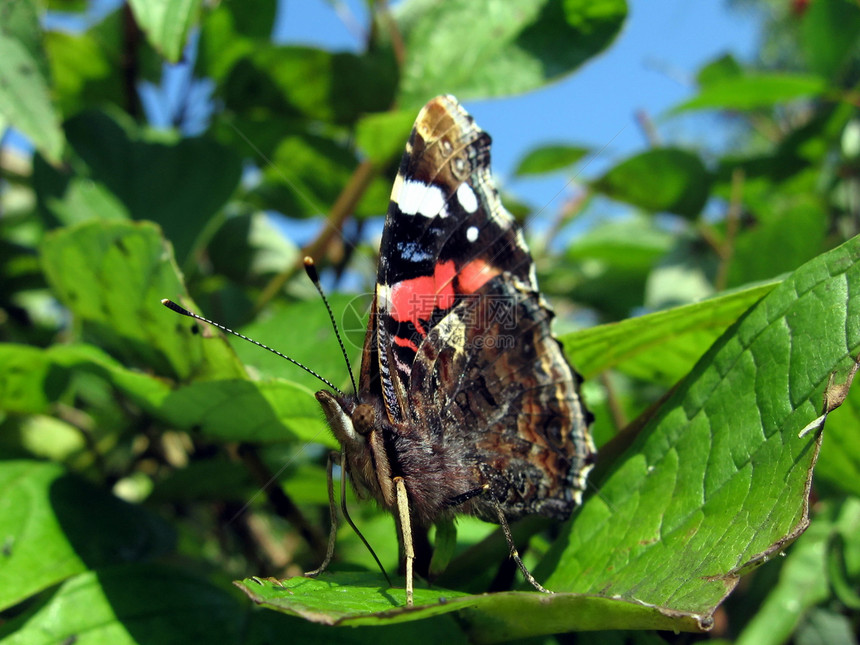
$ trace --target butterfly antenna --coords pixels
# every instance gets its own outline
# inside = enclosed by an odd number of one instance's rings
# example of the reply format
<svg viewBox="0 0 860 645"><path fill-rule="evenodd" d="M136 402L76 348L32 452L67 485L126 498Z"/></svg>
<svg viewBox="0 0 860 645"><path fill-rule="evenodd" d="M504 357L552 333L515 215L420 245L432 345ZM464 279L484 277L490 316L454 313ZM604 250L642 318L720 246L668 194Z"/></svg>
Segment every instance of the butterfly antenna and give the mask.
<svg viewBox="0 0 860 645"><path fill-rule="evenodd" d="M354 392L357 396L357 389L353 374L352 366L343 342L331 308L324 292L321 286L318 273L315 267L314 260L310 257L306 256L304 259L304 265L305 271L317 290L321 297L328 313L332 326L347 366Z"/></svg>
<svg viewBox="0 0 860 645"><path fill-rule="evenodd" d="M203 317L182 307L168 299L162 299L161 303L168 308L177 313L200 321L216 327L224 332L238 337L272 353L288 361L307 372L322 382L327 386L342 396L344 394L339 389L328 380L313 370L292 358L270 347L216 322Z"/></svg>

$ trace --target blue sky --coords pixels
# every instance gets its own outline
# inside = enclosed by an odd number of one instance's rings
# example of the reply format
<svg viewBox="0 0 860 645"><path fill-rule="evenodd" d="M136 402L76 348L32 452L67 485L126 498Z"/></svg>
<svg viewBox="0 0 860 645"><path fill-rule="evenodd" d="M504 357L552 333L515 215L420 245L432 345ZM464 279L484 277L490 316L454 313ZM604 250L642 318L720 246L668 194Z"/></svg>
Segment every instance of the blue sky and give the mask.
<svg viewBox="0 0 860 645"><path fill-rule="evenodd" d="M511 180L511 175L519 158L531 148L542 143L563 141L603 151L589 161L584 174L592 173L648 146L634 116L641 109L657 121L659 135L672 142L712 140L714 122L706 115L681 120L661 118L667 110L693 94L695 72L704 63L728 51L743 61L755 53L758 35L756 21L736 11L729 11L724 0L631 0L628 21L619 37L605 52L563 80L538 91L518 97L465 103L480 125L493 136L493 168L501 181L534 205L549 200L564 187L567 177L560 175L537 180ZM354 49L361 40L329 3L322 0L284 3L275 32L278 41L319 45L332 49ZM333 3L348 7L360 26L365 20L362 1Z"/></svg>

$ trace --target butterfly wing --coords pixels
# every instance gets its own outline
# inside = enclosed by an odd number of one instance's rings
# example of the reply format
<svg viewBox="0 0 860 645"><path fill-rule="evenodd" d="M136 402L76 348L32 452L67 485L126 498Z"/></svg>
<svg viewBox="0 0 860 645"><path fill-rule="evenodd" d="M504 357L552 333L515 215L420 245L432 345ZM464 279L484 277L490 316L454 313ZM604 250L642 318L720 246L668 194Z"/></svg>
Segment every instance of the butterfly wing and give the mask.
<svg viewBox="0 0 860 645"><path fill-rule="evenodd" d="M565 518L576 503L594 450L587 433L588 415L579 397L578 380L550 331L551 312L538 293L534 265L520 231L501 203L490 173L490 139L451 96L432 99L418 115L393 190L381 245L375 303L366 339L361 389L380 396L395 434L392 443L398 469L406 480L417 514L427 520L455 505L493 521L495 512L482 492L487 486L511 519L530 512Z"/></svg>
<svg viewBox="0 0 860 645"><path fill-rule="evenodd" d="M480 130L453 97L441 96L429 102L417 116L392 192L381 243L374 310L369 331L375 338L364 346L367 376L378 365L381 391L389 418L394 423L406 421L407 391L413 360L429 329L455 305L461 295L472 294L503 269L536 289L533 267L521 234L511 224L510 215L503 209L489 174L490 136Z"/></svg>

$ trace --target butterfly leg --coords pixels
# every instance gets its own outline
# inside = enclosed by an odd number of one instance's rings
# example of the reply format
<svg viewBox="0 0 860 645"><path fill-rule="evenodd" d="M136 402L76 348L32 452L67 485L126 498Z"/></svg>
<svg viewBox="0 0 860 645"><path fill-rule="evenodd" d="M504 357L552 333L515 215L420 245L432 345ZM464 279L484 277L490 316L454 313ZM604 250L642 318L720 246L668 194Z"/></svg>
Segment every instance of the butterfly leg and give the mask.
<svg viewBox="0 0 860 645"><path fill-rule="evenodd" d="M413 606L414 584L413 574L414 558L414 550L413 546L411 522L407 492L404 481L402 477L394 477L394 482L396 493L396 499L403 541L404 551L406 562L406 603L408 607Z"/></svg>
<svg viewBox="0 0 860 645"><path fill-rule="evenodd" d="M371 554L387 582L389 587L392 586L391 581L387 574L378 557L366 539L351 519L346 506L346 483L347 475L345 466L346 458L344 453L330 452L327 464L327 483L329 502L331 527L326 555L322 564L316 569L303 574L308 577L316 577L326 570L333 556L336 541L337 527L337 520L336 503L334 498L333 475L333 463L338 459L342 469L341 480L341 509L347 522Z"/></svg>
<svg viewBox="0 0 860 645"><path fill-rule="evenodd" d="M337 528L337 518L336 505L334 497L333 476L333 464L339 453L331 452L328 457L327 464L327 486L329 502L330 518L330 530L326 554L322 564L317 568L303 574L308 577L316 577L325 571L330 563L333 557L336 540Z"/></svg>
<svg viewBox="0 0 860 645"><path fill-rule="evenodd" d="M519 568L526 580L537 590L543 593L550 594L554 592L548 590L538 583L522 561L513 540L513 537L508 523L500 504L494 502L500 524L502 528L509 547L511 556Z"/></svg>

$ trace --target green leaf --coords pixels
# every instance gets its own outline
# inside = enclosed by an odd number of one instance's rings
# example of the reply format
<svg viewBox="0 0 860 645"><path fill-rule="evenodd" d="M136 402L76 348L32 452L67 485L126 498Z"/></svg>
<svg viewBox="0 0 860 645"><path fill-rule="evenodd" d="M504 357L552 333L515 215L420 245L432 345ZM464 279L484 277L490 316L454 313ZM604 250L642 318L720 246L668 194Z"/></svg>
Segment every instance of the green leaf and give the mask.
<svg viewBox="0 0 860 645"><path fill-rule="evenodd" d="M696 80L700 86L706 86L721 81L738 77L743 73L743 68L731 54L724 54L700 68L699 72L697 73Z"/></svg>
<svg viewBox="0 0 860 645"><path fill-rule="evenodd" d="M269 279L298 261L299 248L277 228L267 214L260 212L243 215L236 215L227 218L210 240L206 250L214 272L244 285L258 283L264 279Z"/></svg>
<svg viewBox="0 0 860 645"><path fill-rule="evenodd" d="M45 49L50 63L53 80L52 92L63 115L70 117L95 105L122 105L125 100L124 85L119 66L116 62L122 54L122 34L120 12L115 12L98 25L85 32L76 34L59 31L50 31L45 34Z"/></svg>
<svg viewBox="0 0 860 645"><path fill-rule="evenodd" d="M723 295L701 302L578 331L561 337L566 353L579 371L588 379L608 369L617 369L631 376L651 382L671 385L687 373L712 343L750 307L775 288L778 283L770 283Z"/></svg>
<svg viewBox="0 0 860 645"><path fill-rule="evenodd" d="M742 574L761 564L800 535L807 526L809 482L821 439L797 433L820 414L822 394L834 369L844 373L860 349L860 300L849 286L860 280L860 238L856 238L804 265L746 313L712 347L646 425L597 494L585 503L564 539L558 541L541 567L552 572L545 584L550 589L623 598L698 616L705 622Z"/></svg>
<svg viewBox="0 0 860 645"><path fill-rule="evenodd" d="M293 303L286 306L276 305L270 307L265 316L239 330L244 334L276 348L340 386L349 387L349 381L346 366L326 310L319 297ZM372 295L332 294L329 299L345 347L356 368L359 364L372 300ZM310 389L318 389L322 385L319 380L276 355L264 351L240 339L233 339L231 343L242 362L266 376L276 376L299 383Z"/></svg>
<svg viewBox="0 0 860 645"><path fill-rule="evenodd" d="M326 213L342 191L359 163L352 150L343 143L326 137L308 134L285 137L276 148L271 163L263 172L263 184L254 191L261 208L273 208L294 217ZM364 193L355 210L357 216L385 214L388 206L391 187L389 181L376 178Z"/></svg>
<svg viewBox="0 0 860 645"><path fill-rule="evenodd" d="M133 219L157 221L173 243L177 256L184 260L190 252L202 229L231 196L238 185L241 174L240 160L231 150L202 137L177 140L175 135L139 130L125 115L114 117L102 112L86 112L66 122L66 134L81 162L77 175L80 179L98 183L108 189L123 205ZM58 200L68 199L63 195L70 187L64 182L76 177L59 175L37 178Z"/></svg>
<svg viewBox="0 0 860 645"><path fill-rule="evenodd" d="M857 631L852 619L844 615L838 610L825 607L812 608L804 621L799 627L794 637L794 641L803 645L826 645L832 643L843 643L855 645L857 641Z"/></svg>
<svg viewBox="0 0 860 645"><path fill-rule="evenodd" d="M56 295L73 314L84 338L105 349L128 365L139 366L182 380L197 376L235 377L243 373L223 338L202 338L192 332L197 326L187 324L159 303L162 298L176 299L182 296L184 289L170 250L156 226L150 223L112 222L92 221L47 235L41 247L42 262L45 274Z"/></svg>
<svg viewBox="0 0 860 645"><path fill-rule="evenodd" d="M856 54L860 37L860 9L856 3L849 0L829 0L824 2L816 2L810 3L803 17L801 25L801 43L808 63L811 69L826 78L837 80L847 71L846 67Z"/></svg>
<svg viewBox="0 0 860 645"><path fill-rule="evenodd" d="M241 5L232 3L220 3L207 11L202 21L197 56L195 63L195 74L199 77L209 77L219 82L223 81L236 61L252 53L257 46L268 45L277 11L277 0L244 0Z"/></svg>
<svg viewBox="0 0 860 645"><path fill-rule="evenodd" d="M829 581L834 594L846 607L855 610L860 609L860 591L857 583L860 579L860 545L856 539L860 525L860 500L855 496L838 503L839 512L834 533L828 545L827 564Z"/></svg>
<svg viewBox="0 0 860 645"><path fill-rule="evenodd" d="M69 375L66 370L58 369L40 348L21 345L1 344L0 349L0 409L16 413L34 413L44 411L52 401L56 401L66 390L69 384Z"/></svg>
<svg viewBox="0 0 860 645"><path fill-rule="evenodd" d="M517 176L522 176L548 173L565 169L574 164L591 151L587 148L565 145L545 145L530 150L520 161L514 173Z"/></svg>
<svg viewBox="0 0 860 645"><path fill-rule="evenodd" d="M130 6L134 14L135 19L146 35L152 46L171 62L176 63L180 61L190 30L197 21L201 0L130 0Z"/></svg>
<svg viewBox="0 0 860 645"><path fill-rule="evenodd" d="M445 571L449 564L456 548L457 534L456 524L452 518L444 518L439 520L435 523L436 531L435 536L433 553L429 568L429 575L431 579L435 579Z"/></svg>
<svg viewBox="0 0 860 645"><path fill-rule="evenodd" d="M405 592L402 588L390 589L382 578L375 574L359 573L325 574L318 579L298 577L275 583L254 578L235 582L256 604L325 625L349 626L374 625L379 626L432 618L455 612L459 613L459 621L478 643L500 642L537 635L571 631L638 627L652 629L674 629L695 630L695 622L689 618L674 618L663 614L656 608L637 603L559 593L549 596L531 592L509 592L475 595L466 595L449 590L415 588L415 607L408 609L404 606Z"/></svg>
<svg viewBox="0 0 860 645"><path fill-rule="evenodd" d="M263 109L270 111L279 118L296 117L341 124L353 124L362 114L386 110L392 105L397 79L397 68L392 55L386 50L380 50L361 55L349 53L334 53L311 47L260 45L234 64L221 89L227 106L232 110L242 113Z"/></svg>
<svg viewBox="0 0 860 645"><path fill-rule="evenodd" d="M421 105L436 94L452 93L463 99L522 93L535 89L572 72L583 63L606 48L618 34L628 12L625 0L540 0L454 0L439 4L433 0L413 0L397 5L392 11L405 41L406 60L403 66L398 103L405 107Z"/></svg>
<svg viewBox="0 0 860 645"><path fill-rule="evenodd" d="M22 413L39 413L47 410L49 404L58 401L66 391L73 373L77 371L97 374L107 379L139 405L154 412L169 393L169 387L163 382L148 375L128 369L95 347L87 345L55 345L44 349L24 345L0 344L0 407L7 411Z"/></svg>
<svg viewBox="0 0 860 645"><path fill-rule="evenodd" d="M619 220L612 220L600 223L578 238L567 248L563 263L555 263L541 279L541 283L546 292L562 294L579 302L595 308L608 317L623 318L642 304L649 275L658 261L669 250L672 240L668 233L657 226L653 218L636 217Z"/></svg>
<svg viewBox="0 0 860 645"><path fill-rule="evenodd" d="M122 566L84 573L66 581L45 604L0 626L0 635L5 645L44 645L60 643L110 643L114 645L134 645L147 642L155 642L170 645L195 642L242 643L264 643L265 638L248 639L251 609L238 603L235 596L203 579L178 570L175 566L147 564Z"/></svg>
<svg viewBox="0 0 860 645"><path fill-rule="evenodd" d="M621 162L592 184L595 189L614 199L626 202L652 212L670 212L692 218L700 213L709 195L711 177L698 156L688 151L675 148L663 148L646 151Z"/></svg>
<svg viewBox="0 0 860 645"><path fill-rule="evenodd" d="M823 78L810 75L779 73L749 73L742 76L725 78L721 80L716 80L701 88L698 95L673 109L672 113L703 109L742 110L751 110L757 108L768 108L780 103L802 98L811 98L819 96L826 91L827 85Z"/></svg>
<svg viewBox="0 0 860 645"><path fill-rule="evenodd" d="M242 380L220 380L194 383L177 390L165 400L161 413L171 423L182 428L193 428L210 437L226 440L257 442L278 442L292 439L325 444L333 448L339 447L320 414L319 405L310 390L290 382L278 380L254 382Z"/></svg>
<svg viewBox="0 0 860 645"><path fill-rule="evenodd" d="M57 220L66 225L79 223L94 219L109 220L124 220L130 217L128 210L117 197L105 186L88 178L80 177L71 177L62 196L54 198L49 197L46 201L46 205Z"/></svg>
<svg viewBox="0 0 860 645"><path fill-rule="evenodd" d="M22 132L51 163L58 164L63 150L64 140L59 119L50 96L50 80L42 45L36 3L31 0L10 1L6 0L0 6L3 18L0 28L0 60L4 61L0 67L0 112L10 124Z"/></svg>
<svg viewBox="0 0 860 645"><path fill-rule="evenodd" d="M387 163L403 153L404 143L407 139L411 130L416 115L414 109L403 110L369 114L359 119L356 128L356 144L369 158L378 163Z"/></svg>
<svg viewBox="0 0 860 645"><path fill-rule="evenodd" d="M545 585L558 593L548 598L532 592L463 596L447 590L416 589L416 608L404 611L402 600L384 587L376 574L336 574L317 580L294 578L280 586L251 579L238 583L256 602L326 624L370 624L418 619L461 609L460 621L485 642L578 629L648 628L701 629L711 625L713 611L742 575L784 548L806 529L809 482L819 443L814 437L798 437L798 431L819 414L821 395L833 369L847 364L860 348L860 302L846 286L860 278L860 237L806 264L752 308L717 341L646 427L595 497L590 498L540 568L551 572ZM789 353L792 360L772 360Z"/></svg>
<svg viewBox="0 0 860 645"><path fill-rule="evenodd" d="M71 576L89 569L115 563L140 561L165 552L172 547L173 537L169 529L154 517L98 489L78 477L67 474L62 466L45 462L19 460L15 461L0 461L0 534L4 539L0 580L0 609L5 609Z"/></svg>
<svg viewBox="0 0 860 645"><path fill-rule="evenodd" d="M773 214L755 209L755 214L760 215L756 226L741 230L735 238L732 256L730 260L727 285L738 286L749 282L773 278L800 265L814 257L826 247L826 240L831 223L825 202L810 192L790 196L785 188L782 194L771 194L767 209Z"/></svg>
<svg viewBox="0 0 860 645"><path fill-rule="evenodd" d="M394 625L387 627L362 627L337 631L271 612L260 612L226 588L180 569L173 565L129 565L81 574L63 584L48 601L0 626L0 637L5 645L44 645L60 643L135 645L148 642L169 645L203 642L220 643L227 645L264 645L283 641L285 633L294 642L335 642L350 645L408 642L417 645L429 645L442 642L458 645L467 643L457 624L449 617L431 619L418 625Z"/></svg>

